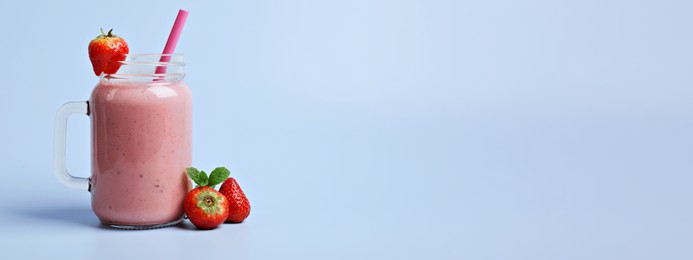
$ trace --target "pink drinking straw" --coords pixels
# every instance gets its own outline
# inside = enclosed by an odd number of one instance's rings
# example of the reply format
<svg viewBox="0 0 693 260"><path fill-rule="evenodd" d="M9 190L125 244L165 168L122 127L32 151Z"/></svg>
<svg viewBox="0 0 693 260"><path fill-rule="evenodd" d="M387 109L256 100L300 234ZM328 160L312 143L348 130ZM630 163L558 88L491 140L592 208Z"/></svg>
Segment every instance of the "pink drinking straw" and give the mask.
<svg viewBox="0 0 693 260"><path fill-rule="evenodd" d="M164 55L160 58L160 62L170 62L171 56L165 54L173 54L181 33L184 25L188 16L188 11L180 9L164 49L163 52ZM155 73L158 74L164 74L166 71L166 66L157 66Z"/></svg>

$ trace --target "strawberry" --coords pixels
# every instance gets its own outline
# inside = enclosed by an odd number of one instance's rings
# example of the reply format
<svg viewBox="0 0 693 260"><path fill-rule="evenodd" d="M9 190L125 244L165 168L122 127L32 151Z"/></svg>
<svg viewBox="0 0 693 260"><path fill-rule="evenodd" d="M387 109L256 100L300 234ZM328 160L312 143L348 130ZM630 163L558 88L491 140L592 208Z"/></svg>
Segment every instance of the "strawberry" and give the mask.
<svg viewBox="0 0 693 260"><path fill-rule="evenodd" d="M228 199L222 194L213 188L229 176L229 171L222 167L217 168L211 172L209 179L204 171L199 171L195 168L191 167L186 169L189 177L198 185L186 195L183 204L185 212L188 218L194 225L200 229L211 229L216 227L223 223L227 218L229 211Z"/></svg>
<svg viewBox="0 0 693 260"><path fill-rule="evenodd" d="M130 53L127 43L122 38L112 34L112 28L106 35L101 28L101 34L91 41L90 42L88 48L89 57L91 61L96 76L100 76L102 72L106 74L115 74L121 66L121 61L125 60L126 54Z"/></svg>
<svg viewBox="0 0 693 260"><path fill-rule="evenodd" d="M240 223L249 216L250 212L250 205L248 200L241 188L235 179L231 177L224 181L219 190L219 192L225 195L229 202L229 213L226 222L235 223Z"/></svg>

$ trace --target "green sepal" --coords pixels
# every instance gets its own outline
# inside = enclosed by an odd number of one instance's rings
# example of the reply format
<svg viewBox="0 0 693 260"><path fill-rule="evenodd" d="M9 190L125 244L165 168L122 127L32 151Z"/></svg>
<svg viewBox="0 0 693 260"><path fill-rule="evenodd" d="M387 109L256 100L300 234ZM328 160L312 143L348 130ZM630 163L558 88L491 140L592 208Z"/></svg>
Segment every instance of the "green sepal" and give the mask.
<svg viewBox="0 0 693 260"><path fill-rule="evenodd" d="M203 190L203 191L197 194L196 199L198 201L196 205L200 208L207 214L212 215L216 213L217 212L222 212L226 209L220 205L222 204L217 202L224 196L224 195L217 192L212 192L209 190ZM212 198L215 202L214 206L207 206L205 203L205 199L208 197Z"/></svg>
<svg viewBox="0 0 693 260"><path fill-rule="evenodd" d="M109 30L108 33L105 33L103 30L103 28L100 28L100 30L101 34L96 37L97 38L116 37L117 35L112 34L112 29Z"/></svg>

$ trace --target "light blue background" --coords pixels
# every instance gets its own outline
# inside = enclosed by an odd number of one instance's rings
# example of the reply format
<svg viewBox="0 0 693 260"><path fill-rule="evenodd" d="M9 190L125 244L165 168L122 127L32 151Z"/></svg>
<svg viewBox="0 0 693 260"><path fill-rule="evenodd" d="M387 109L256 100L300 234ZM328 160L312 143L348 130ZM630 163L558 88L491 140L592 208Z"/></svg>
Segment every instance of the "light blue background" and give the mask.
<svg viewBox="0 0 693 260"><path fill-rule="evenodd" d="M198 255L203 249L228 255L232 259L693 259L692 189L693 179L693 38L691 34L693 4L689 1L412 1L358 0L354 1L201 1L197 4L166 1L61 2L7 1L0 2L0 67L3 185L0 201L0 250L6 258L111 258L148 257L160 259ZM158 53L162 49L178 8L189 9L190 15L177 50L187 57L187 79L194 96L194 165L205 170L225 164L242 185L254 208L247 222L204 232L191 232L192 225L140 232L116 231L102 228L89 209L89 193L63 188L52 175L52 135L55 112L64 101L85 100L96 82L87 55L87 43L103 28L112 28L129 42L132 53ZM69 123L68 169L84 177L89 170L88 118L76 116Z"/></svg>

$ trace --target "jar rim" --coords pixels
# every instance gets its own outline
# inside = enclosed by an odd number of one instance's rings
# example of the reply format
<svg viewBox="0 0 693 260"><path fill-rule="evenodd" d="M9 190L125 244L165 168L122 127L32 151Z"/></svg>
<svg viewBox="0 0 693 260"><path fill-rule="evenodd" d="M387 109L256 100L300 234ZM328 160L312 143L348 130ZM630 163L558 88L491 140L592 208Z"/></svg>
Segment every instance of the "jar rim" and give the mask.
<svg viewBox="0 0 693 260"><path fill-rule="evenodd" d="M108 74L108 80L154 80L172 80L181 79L185 76L184 71L185 64L183 59L184 55L180 53L166 54L153 54L147 53L141 54L135 53L126 54L125 60L119 62L121 65L118 71L113 74ZM162 68L163 66L164 70L158 70Z"/></svg>
<svg viewBox="0 0 693 260"><path fill-rule="evenodd" d="M129 53L125 55L128 56L184 56L184 54L180 53L164 54L158 53L160 54L152 53Z"/></svg>
<svg viewBox="0 0 693 260"><path fill-rule="evenodd" d="M123 65L142 65L165 66L185 66L184 59L184 55L179 53L175 53L173 54L126 54L125 60L119 62Z"/></svg>

